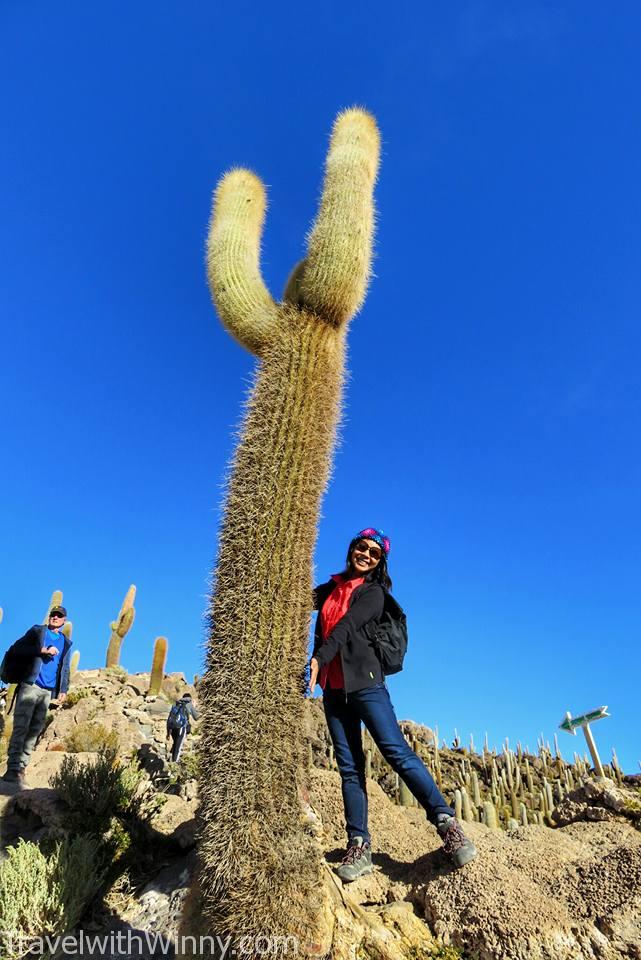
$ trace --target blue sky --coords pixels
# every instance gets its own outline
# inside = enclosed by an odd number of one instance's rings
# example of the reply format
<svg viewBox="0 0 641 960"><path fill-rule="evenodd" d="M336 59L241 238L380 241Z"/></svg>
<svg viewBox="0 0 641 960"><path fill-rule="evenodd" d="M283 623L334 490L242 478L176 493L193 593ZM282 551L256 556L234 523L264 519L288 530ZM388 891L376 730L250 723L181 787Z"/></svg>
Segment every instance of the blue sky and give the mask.
<svg viewBox="0 0 641 960"><path fill-rule="evenodd" d="M395 593L409 613L409 667L389 683L398 714L462 735L534 746L539 732L550 740L562 715L608 703L613 717L594 729L604 759L613 745L630 773L641 758L638 724L641 610L640 294L641 7L623 1L614 14L596 2L328 4L182 3L3 2L0 11L2 217L0 221L2 357L0 528L2 532L0 645L5 646L42 617L51 590L63 588L84 667L102 664L112 620L130 582L138 585L136 622L122 653L131 670L148 669L155 635L169 637L169 669L199 672L207 579L215 555L223 479L254 361L225 334L211 307L202 264L211 193L223 170L239 163L253 168L268 185L270 202L262 259L266 282L278 296L315 212L329 130L336 111L358 102L375 112L383 134L375 281L350 331L350 372L342 439L321 522L316 561L319 580L339 567L352 532L371 523L389 531ZM566 753L583 742L558 735Z"/></svg>

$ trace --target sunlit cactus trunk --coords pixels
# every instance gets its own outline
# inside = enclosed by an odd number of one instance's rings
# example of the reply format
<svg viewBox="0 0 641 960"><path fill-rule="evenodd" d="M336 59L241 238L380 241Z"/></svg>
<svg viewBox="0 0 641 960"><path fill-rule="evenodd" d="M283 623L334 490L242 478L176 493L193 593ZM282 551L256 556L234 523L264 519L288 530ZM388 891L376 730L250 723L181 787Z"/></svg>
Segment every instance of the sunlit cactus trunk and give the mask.
<svg viewBox="0 0 641 960"><path fill-rule="evenodd" d="M378 163L379 137L373 118L361 110L351 110L339 116L333 131L320 210L310 238L307 259L294 270L281 305L274 302L261 280L258 256L265 201L261 182L250 172L236 169L226 176L217 189L209 243L210 282L218 312L232 335L261 358L238 448L233 461L209 615L207 670L198 690L204 714L201 727L201 907L209 929L236 937L293 934L304 940L313 933L323 895L320 849L303 828L298 790L306 761L303 732L304 676L310 618L312 559L321 499L329 476L343 381L346 323L363 302L370 271L374 214L372 196Z"/></svg>
<svg viewBox="0 0 641 960"><path fill-rule="evenodd" d="M61 606L63 602L63 591L57 590L52 593L46 613L45 617L42 621L44 625L48 625L50 611L56 606Z"/></svg>
<svg viewBox="0 0 641 960"><path fill-rule="evenodd" d="M125 597L117 619L110 624L111 634L106 655L106 667L113 667L119 665L120 659L120 652L124 639L132 627L135 617L135 609L134 604L136 592L136 587L132 584L129 588Z"/></svg>
<svg viewBox="0 0 641 960"><path fill-rule="evenodd" d="M78 669L79 664L80 660L80 651L76 650L72 655L70 663L70 679L74 679L73 678Z"/></svg>
<svg viewBox="0 0 641 960"><path fill-rule="evenodd" d="M148 694L152 696L156 696L161 692L168 649L168 640L165 636L160 636L155 639L153 653L152 664Z"/></svg>

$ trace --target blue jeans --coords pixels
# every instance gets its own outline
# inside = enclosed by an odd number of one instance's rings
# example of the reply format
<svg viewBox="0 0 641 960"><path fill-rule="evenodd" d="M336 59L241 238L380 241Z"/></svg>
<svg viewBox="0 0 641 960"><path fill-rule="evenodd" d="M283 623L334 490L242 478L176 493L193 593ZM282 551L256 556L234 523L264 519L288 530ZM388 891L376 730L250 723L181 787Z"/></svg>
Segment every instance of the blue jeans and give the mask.
<svg viewBox="0 0 641 960"><path fill-rule="evenodd" d="M408 745L398 724L387 688L383 682L372 687L349 693L346 700L344 691L325 690L323 700L324 710L341 778L348 839L349 844L357 835L369 842L367 793L366 789L365 760L361 737L361 721L365 725L386 761L403 780L417 800L426 810L427 818L435 825L440 814L454 815L454 811L445 801L431 775L421 760Z"/></svg>

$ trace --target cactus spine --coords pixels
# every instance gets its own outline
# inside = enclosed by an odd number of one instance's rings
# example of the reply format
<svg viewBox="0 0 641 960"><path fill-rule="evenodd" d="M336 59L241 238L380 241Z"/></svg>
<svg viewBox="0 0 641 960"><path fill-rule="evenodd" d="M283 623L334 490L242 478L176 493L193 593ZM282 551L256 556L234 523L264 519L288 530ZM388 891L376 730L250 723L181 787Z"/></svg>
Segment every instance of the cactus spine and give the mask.
<svg viewBox="0 0 641 960"><path fill-rule="evenodd" d="M280 305L273 300L260 275L259 246L265 207L264 187L252 172L235 168L223 178L216 190L208 244L209 279L217 311L228 332L261 359L232 468L210 609L207 669L199 690L203 709L200 794L202 827L200 883L204 918L211 929L238 937L290 933L302 936L313 927L323 898L320 849L302 829L296 784L305 765L302 685L311 603L311 562L321 498L328 478L342 390L347 322L363 302L370 273L374 215L372 195L378 166L379 136L373 117L356 108L340 114L333 128L319 213L309 239L307 257L293 271Z"/></svg>
<svg viewBox="0 0 641 960"><path fill-rule="evenodd" d="M164 677L168 646L167 637L160 636L155 639L149 689L148 691L149 695L156 696L160 693Z"/></svg>
<svg viewBox="0 0 641 960"><path fill-rule="evenodd" d="M106 661L106 667L118 666L120 658L120 652L123 640L131 628L135 617L135 613L134 602L136 593L136 589L135 585L131 585L128 590L124 600L117 619L111 623L111 635L107 650Z"/></svg>

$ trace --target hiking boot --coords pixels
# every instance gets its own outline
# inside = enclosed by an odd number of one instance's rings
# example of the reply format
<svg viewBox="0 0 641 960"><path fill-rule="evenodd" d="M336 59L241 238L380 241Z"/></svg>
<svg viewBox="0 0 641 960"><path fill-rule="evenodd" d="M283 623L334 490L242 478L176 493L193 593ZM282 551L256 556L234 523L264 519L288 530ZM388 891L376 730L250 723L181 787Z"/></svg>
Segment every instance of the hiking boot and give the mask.
<svg viewBox="0 0 641 960"><path fill-rule="evenodd" d="M369 842L364 842L362 837L355 837L350 842L344 857L336 871L337 875L345 882L351 882L362 876L371 873L373 868L372 865L371 846Z"/></svg>
<svg viewBox="0 0 641 960"><path fill-rule="evenodd" d="M457 868L471 862L477 855L477 850L471 840L466 837L460 824L455 817L447 815L438 815L437 830L443 841L443 851Z"/></svg>

